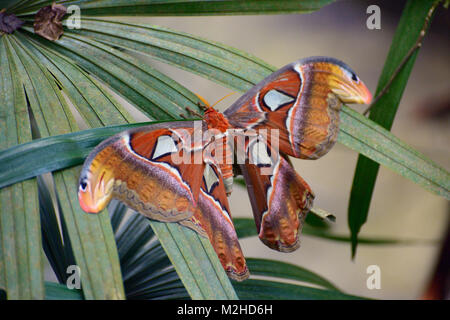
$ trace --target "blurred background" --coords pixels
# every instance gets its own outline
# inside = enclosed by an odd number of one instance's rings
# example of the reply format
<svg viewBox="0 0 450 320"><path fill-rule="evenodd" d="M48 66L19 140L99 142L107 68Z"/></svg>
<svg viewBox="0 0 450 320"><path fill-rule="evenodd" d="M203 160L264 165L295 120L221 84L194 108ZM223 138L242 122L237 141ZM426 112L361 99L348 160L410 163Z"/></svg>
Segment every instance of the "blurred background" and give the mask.
<svg viewBox="0 0 450 320"><path fill-rule="evenodd" d="M303 236L301 249L289 254L276 252L266 247L255 237L241 240L245 256L282 260L302 266L323 276L347 293L382 299L416 299L422 296L433 272L448 223L449 206L447 201L422 189L408 180L381 166L367 222L359 236L382 237L401 239L423 239L423 243L411 245L359 246L355 260L351 259L350 244ZM348 1L336 2L314 13L297 15L220 17L123 18L124 21L161 25L223 43L250 53L277 67L281 67L300 58L317 55L331 56L347 62L374 93L405 1ZM440 6L420 51L404 94L392 130L395 135L432 159L450 171L450 80L449 12ZM338 220L331 227L334 233L349 234L347 223L347 207L358 153L338 144L324 157L315 161L292 159L296 169L310 185L316 194L315 206L335 214ZM151 64L188 88L213 103L232 91L187 72L150 60ZM236 187L230 200L233 217L253 217L246 190ZM375 3L381 8L381 30L368 30L366 8ZM381 290L368 290L366 284L368 276L366 270L369 265L378 265L381 270ZM237 93L219 104L218 109L222 111L232 104L241 94ZM146 117L135 110L136 121L145 121ZM362 112L366 106L351 106Z"/></svg>

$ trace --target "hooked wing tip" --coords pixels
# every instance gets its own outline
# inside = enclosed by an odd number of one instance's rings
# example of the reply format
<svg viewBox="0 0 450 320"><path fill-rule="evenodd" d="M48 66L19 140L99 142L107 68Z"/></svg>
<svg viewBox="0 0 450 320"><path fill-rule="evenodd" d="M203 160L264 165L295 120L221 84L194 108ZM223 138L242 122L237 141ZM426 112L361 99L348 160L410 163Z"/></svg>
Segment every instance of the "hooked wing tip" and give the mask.
<svg viewBox="0 0 450 320"><path fill-rule="evenodd" d="M365 84L361 82L361 96L363 103L368 105L369 104L372 102L373 96L369 89L365 86Z"/></svg>
<svg viewBox="0 0 450 320"><path fill-rule="evenodd" d="M266 239L260 238L263 243L267 246L272 249L280 252L289 253L297 250L300 246L300 241L298 235L297 236L295 240L296 241L291 244L287 245L281 241L280 240L274 241L269 241Z"/></svg>
<svg viewBox="0 0 450 320"><path fill-rule="evenodd" d="M250 273L246 265L245 268L243 271L239 272L237 272L237 270L231 267L229 267L225 270L227 274L227 275L230 279L235 280L240 282L245 280L249 278Z"/></svg>
<svg viewBox="0 0 450 320"><path fill-rule="evenodd" d="M84 211L87 213L98 213L99 211L97 207L89 204L88 203L85 198L86 196L81 193L78 193L79 204L83 211Z"/></svg>

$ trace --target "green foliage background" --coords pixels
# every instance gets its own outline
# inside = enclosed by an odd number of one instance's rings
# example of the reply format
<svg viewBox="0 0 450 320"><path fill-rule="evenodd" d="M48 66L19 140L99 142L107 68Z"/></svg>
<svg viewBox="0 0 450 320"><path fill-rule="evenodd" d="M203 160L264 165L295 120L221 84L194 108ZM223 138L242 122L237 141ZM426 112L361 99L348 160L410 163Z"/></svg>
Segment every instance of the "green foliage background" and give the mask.
<svg viewBox="0 0 450 320"><path fill-rule="evenodd" d="M0 284L9 299L99 299L150 298L235 299L239 298L288 299L352 299L357 297L345 294L324 278L304 268L275 261L248 258L251 274L301 281L307 285L253 279L240 283L231 283L226 276L209 242L195 233L176 224L159 223L134 215L126 219L125 207L115 203L99 215L87 215L78 207L77 186L79 166L91 149L104 138L134 125L132 117L108 91L105 85L155 121L180 119L186 108L197 109L197 97L175 81L153 68L133 53L137 52L196 74L243 93L276 69L250 54L219 43L167 28L105 20L99 16L140 15L210 15L303 13L317 10L333 1L292 0L236 1L152 1L100 0L56 1L67 6L75 4L80 6L82 14L81 30L65 28L64 35L54 43L34 34L32 24L35 12L52 1L43 0L7 0L7 12L14 13L27 24L13 33L0 36L0 226ZM347 107L343 108L339 142L361 154L355 174L349 211L350 236L330 234L325 223L309 218L304 232L330 240L351 242L354 253L358 240L357 234L366 220L379 163L434 193L450 199L450 174L429 159L404 143L389 132L398 104L412 68L417 51L402 66L402 61L419 36L428 12L437 1L410 0L406 5L379 82L378 93L392 77L391 89L374 106L369 119ZM62 285L67 280L66 267L76 263L82 271L82 291L72 291L61 285L44 282L44 251ZM254 235L254 226L245 220L235 220L240 237ZM87 124L93 129L81 131L66 99L70 101ZM395 239L358 239L364 243L374 245L398 243ZM54 190L38 176L49 172ZM56 202L51 199L55 192Z"/></svg>

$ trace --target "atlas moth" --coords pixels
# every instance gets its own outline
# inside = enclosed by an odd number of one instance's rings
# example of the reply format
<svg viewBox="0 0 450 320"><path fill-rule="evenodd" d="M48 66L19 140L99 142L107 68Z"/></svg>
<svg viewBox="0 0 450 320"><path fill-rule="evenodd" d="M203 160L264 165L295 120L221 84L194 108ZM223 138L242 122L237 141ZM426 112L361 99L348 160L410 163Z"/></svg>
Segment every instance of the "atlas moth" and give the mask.
<svg viewBox="0 0 450 320"><path fill-rule="evenodd" d="M339 114L343 103L369 104L372 99L371 93L351 68L341 61L327 57L311 57L296 61L273 73L252 88L221 114L212 107L207 107L202 120L159 123L124 131L100 143L86 159L80 175L78 196L81 208L88 213L97 213L104 209L112 198L119 199L131 208L151 219L177 223L192 229L209 239L229 277L238 280L247 279L249 272L232 222L227 195L232 192L233 165L245 178L259 239L270 248L284 252L290 252L299 248L299 236L305 217L313 205L314 194L309 186L294 169L289 162L288 156L304 159L318 159L327 153L335 144L339 130ZM238 163L234 163L236 152L244 155ZM273 130L278 137L261 133ZM215 150L223 150L220 158L215 155ZM215 132L206 135L198 131Z"/></svg>

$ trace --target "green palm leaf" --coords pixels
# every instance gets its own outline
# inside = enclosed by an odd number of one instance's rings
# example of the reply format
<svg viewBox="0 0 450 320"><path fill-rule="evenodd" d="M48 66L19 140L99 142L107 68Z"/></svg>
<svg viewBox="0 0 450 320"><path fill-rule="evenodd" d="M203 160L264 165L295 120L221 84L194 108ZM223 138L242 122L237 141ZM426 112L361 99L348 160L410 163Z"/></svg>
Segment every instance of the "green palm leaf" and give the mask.
<svg viewBox="0 0 450 320"><path fill-rule="evenodd" d="M275 14L298 13L306 13L315 11L335 0L248 0L244 1L236 0L226 0L222 1L212 0L201 0L187 1L169 0L163 1L141 0L73 0L63 2L67 7L71 4L79 5L84 14L92 16L122 16L126 15L143 16L180 16L203 15L227 15L250 14ZM46 0L42 1L27 1L12 8L19 14L29 14L34 12L46 5L50 5L53 1Z"/></svg>
<svg viewBox="0 0 450 320"><path fill-rule="evenodd" d="M320 286L332 290L338 290L332 283L320 276L313 272L299 266L283 262L265 259L247 258L246 260L250 271L252 275L258 275L274 277L299 281Z"/></svg>
<svg viewBox="0 0 450 320"><path fill-rule="evenodd" d="M0 190L0 287L5 288L10 299L40 299L44 298L43 273L43 258L41 254L40 223L38 214L38 204L36 180L32 179ZM0 75L0 103L2 107L0 111L0 148L4 149L20 143L31 141L30 123L27 113L27 103L21 83L14 75L17 71L12 61L10 48L5 38L0 38L0 67L2 71Z"/></svg>
<svg viewBox="0 0 450 320"><path fill-rule="evenodd" d="M333 290L326 290L302 286L286 283L263 280L250 279L241 283L235 283L235 287L238 294L241 299L252 300L266 300L270 299L293 300L359 300L364 298L346 294Z"/></svg>
<svg viewBox="0 0 450 320"><path fill-rule="evenodd" d="M317 237L327 240L352 243L350 235L346 235L336 234L319 225L319 227L311 223L311 213L306 217L305 224L302 229L302 234L308 236ZM410 239L401 239L374 237L362 237L358 240L360 244L369 245L407 245L428 244L432 244L438 242L432 240ZM254 220L249 218L234 218L233 220L236 231L239 238L243 238L257 236L257 233Z"/></svg>
<svg viewBox="0 0 450 320"><path fill-rule="evenodd" d="M401 67L399 74L393 80L388 91L372 106L369 118L387 130L391 129L399 103L413 67L419 48L409 57L407 63L402 67L401 62L415 43L421 32L431 6L440 1L411 1L407 2L392 42L390 50L377 87L376 94L380 93L394 75L397 68ZM352 256L356 255L357 237L361 227L366 222L378 171L380 165L373 159L362 153L358 158L350 198L348 210L348 223L351 231L352 241ZM431 191L436 190L434 185L423 176L421 172L416 172L411 179ZM448 198L448 192L449 177L447 172L438 170L436 173L447 188L438 193ZM429 168L426 173L433 175L434 168ZM431 164L431 161L423 160ZM422 165L420 162L415 165Z"/></svg>

